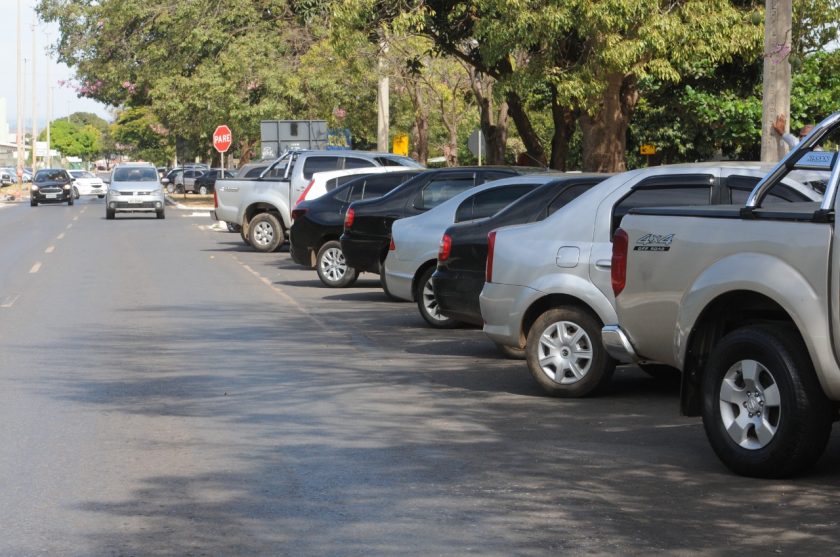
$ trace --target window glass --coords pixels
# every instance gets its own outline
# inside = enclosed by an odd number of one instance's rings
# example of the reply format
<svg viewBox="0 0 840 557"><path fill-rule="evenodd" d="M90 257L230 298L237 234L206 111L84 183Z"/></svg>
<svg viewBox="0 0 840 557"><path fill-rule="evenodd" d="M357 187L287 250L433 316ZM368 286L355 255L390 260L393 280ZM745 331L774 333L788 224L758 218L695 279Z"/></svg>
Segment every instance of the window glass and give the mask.
<svg viewBox="0 0 840 557"><path fill-rule="evenodd" d="M810 198L801 191L797 191L791 187L782 183L779 183L771 188L763 203L764 206L783 203L811 201L819 200L821 194L814 190L809 186L802 184L798 185L804 191L811 191L814 199ZM730 192L731 203L741 205L745 205L750 194L760 180L758 177L746 176L730 176L727 180Z"/></svg>
<svg viewBox="0 0 840 557"><path fill-rule="evenodd" d="M476 185L480 185L487 182L510 177L514 175L512 172L486 171L482 172L481 171L477 177Z"/></svg>
<svg viewBox="0 0 840 557"><path fill-rule="evenodd" d="M338 165L340 158L336 156L312 156L306 158L304 163L303 174L304 178L308 180L311 179L313 174L319 172L335 170L339 168Z"/></svg>
<svg viewBox="0 0 840 557"><path fill-rule="evenodd" d="M65 180L69 178L66 172L62 169L44 169L37 172L34 179L35 182L54 181L61 180Z"/></svg>
<svg viewBox="0 0 840 557"><path fill-rule="evenodd" d="M344 163L344 168L347 169L364 168L377 166L373 161L369 160L352 157L346 157Z"/></svg>
<svg viewBox="0 0 840 557"><path fill-rule="evenodd" d="M581 184L566 188L549 203L546 210L540 213L540 220L552 214L583 193L592 187L593 184Z"/></svg>
<svg viewBox="0 0 840 557"><path fill-rule="evenodd" d="M515 184L517 185L502 186L484 191L468 198L461 204L456 212L455 222L483 218L493 215L520 197L534 188L536 184Z"/></svg>
<svg viewBox="0 0 840 557"><path fill-rule="evenodd" d="M396 188L403 183L414 177L416 174L386 173L387 174L375 175L368 177L365 183L364 198L373 198L383 196Z"/></svg>
<svg viewBox="0 0 840 557"><path fill-rule="evenodd" d="M130 181L130 182L139 181L147 182L152 181L157 181L158 177L156 169L152 167L121 167L114 170L113 181L117 182Z"/></svg>
<svg viewBox="0 0 840 557"><path fill-rule="evenodd" d="M437 179L432 179L423 189L414 204L415 208L421 210L427 210L437 206L458 194L474 186L474 180L472 176L463 176L465 177L453 178L442 177Z"/></svg>
<svg viewBox="0 0 840 557"><path fill-rule="evenodd" d="M365 198L365 194L366 188L365 180L361 180L352 186L349 198L349 202L360 200Z"/></svg>
<svg viewBox="0 0 840 557"><path fill-rule="evenodd" d="M655 207L709 205L710 201L711 189L710 185L699 186L679 186L669 187L665 186L635 189L613 208L612 231L617 228L622 218L631 208L642 207Z"/></svg>
<svg viewBox="0 0 840 557"><path fill-rule="evenodd" d="M86 171L70 171L70 173L73 177L78 178L95 178L96 176L90 172Z"/></svg>

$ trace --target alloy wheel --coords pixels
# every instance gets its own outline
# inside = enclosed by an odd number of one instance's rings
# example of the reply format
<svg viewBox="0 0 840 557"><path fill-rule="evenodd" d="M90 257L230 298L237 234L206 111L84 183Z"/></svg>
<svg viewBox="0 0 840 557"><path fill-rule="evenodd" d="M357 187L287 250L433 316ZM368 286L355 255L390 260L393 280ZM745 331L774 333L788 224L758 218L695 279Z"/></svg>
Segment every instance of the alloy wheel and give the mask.
<svg viewBox="0 0 840 557"><path fill-rule="evenodd" d="M548 378L557 383L566 384L579 382L589 372L593 358L593 343L586 331L579 325L570 321L559 321L549 326L541 335L539 341L539 364L542 371Z"/></svg>
<svg viewBox="0 0 840 557"><path fill-rule="evenodd" d="M726 373L720 386L719 399L721 417L725 430L733 441L743 448L751 450L761 449L772 441L778 429L781 413L781 399L778 384L767 368L756 360L741 360L732 365Z"/></svg>

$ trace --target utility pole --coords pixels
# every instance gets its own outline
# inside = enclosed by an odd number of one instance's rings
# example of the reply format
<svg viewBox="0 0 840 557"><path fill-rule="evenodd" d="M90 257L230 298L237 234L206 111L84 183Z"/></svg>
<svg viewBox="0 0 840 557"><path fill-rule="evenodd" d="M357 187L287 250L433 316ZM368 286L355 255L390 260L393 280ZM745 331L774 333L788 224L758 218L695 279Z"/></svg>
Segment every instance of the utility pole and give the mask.
<svg viewBox="0 0 840 557"><path fill-rule="evenodd" d="M16 135L17 145L17 157L16 166L18 182L18 190L20 195L22 195L23 189L23 182L22 178L23 174L24 155L23 112L23 99L24 95L23 86L23 75L21 65L22 54L21 47L21 0L17 0L17 38L16 55L17 89L17 131Z"/></svg>
<svg viewBox="0 0 840 557"><path fill-rule="evenodd" d="M387 43L384 39L381 44L381 52L378 59L378 75L377 106L378 110L377 127L377 149L381 152L388 152L389 126L389 78L386 73L387 67L385 56L388 51L388 47Z"/></svg>
<svg viewBox="0 0 840 557"><path fill-rule="evenodd" d="M790 122L790 105L791 71L789 60L791 49L792 15L792 0L765 0L765 29L763 77L761 162L778 162L786 153L786 144L773 131L773 124L779 115L784 114L787 120L787 127Z"/></svg>
<svg viewBox="0 0 840 557"><path fill-rule="evenodd" d="M32 32L32 118L31 147L32 151L31 156L31 165L34 174L36 167L36 151L37 129L37 116L36 93L37 88L36 71L36 16L33 9Z"/></svg>

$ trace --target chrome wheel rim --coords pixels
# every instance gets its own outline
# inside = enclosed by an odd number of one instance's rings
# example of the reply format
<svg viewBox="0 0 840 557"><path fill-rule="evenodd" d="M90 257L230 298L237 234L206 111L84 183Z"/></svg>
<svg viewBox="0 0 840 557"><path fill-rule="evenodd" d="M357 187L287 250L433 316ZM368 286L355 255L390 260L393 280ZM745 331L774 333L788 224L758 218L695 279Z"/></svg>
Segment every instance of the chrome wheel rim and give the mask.
<svg viewBox="0 0 840 557"><path fill-rule="evenodd" d="M333 247L325 251L322 256L320 263L320 269L324 277L330 282L339 282L345 275L347 267L343 252L340 248Z"/></svg>
<svg viewBox="0 0 840 557"><path fill-rule="evenodd" d="M430 277L424 285L421 293L423 306L427 314L436 321L443 322L448 320L449 318L443 315L440 311L440 309L436 300L433 288L433 281Z"/></svg>
<svg viewBox="0 0 840 557"><path fill-rule="evenodd" d="M267 246L274 240L274 229L272 225L264 221L258 223L254 228L254 242L260 246Z"/></svg>
<svg viewBox="0 0 840 557"><path fill-rule="evenodd" d="M781 413L781 398L777 382L768 369L756 360L741 360L732 365L726 373L721 383L719 397L721 419L725 430L732 440L744 449L756 450L766 447L773 439L778 429Z"/></svg>
<svg viewBox="0 0 840 557"><path fill-rule="evenodd" d="M559 321L549 326L541 335L539 341L539 364L542 371L548 378L559 384L573 384L584 378L591 368L593 356L593 344L589 336L583 328L577 324L569 321Z"/></svg>

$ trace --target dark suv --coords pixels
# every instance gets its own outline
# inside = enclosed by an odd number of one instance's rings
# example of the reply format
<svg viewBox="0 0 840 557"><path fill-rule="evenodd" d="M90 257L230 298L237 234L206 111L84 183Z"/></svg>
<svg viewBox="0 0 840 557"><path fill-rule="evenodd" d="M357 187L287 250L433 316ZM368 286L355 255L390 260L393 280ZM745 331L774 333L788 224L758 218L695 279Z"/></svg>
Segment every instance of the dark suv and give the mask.
<svg viewBox="0 0 840 557"><path fill-rule="evenodd" d="M74 204L72 185L73 179L67 170L58 168L51 168L37 171L30 187L30 205L34 207L41 203L61 203L66 202L69 206Z"/></svg>

